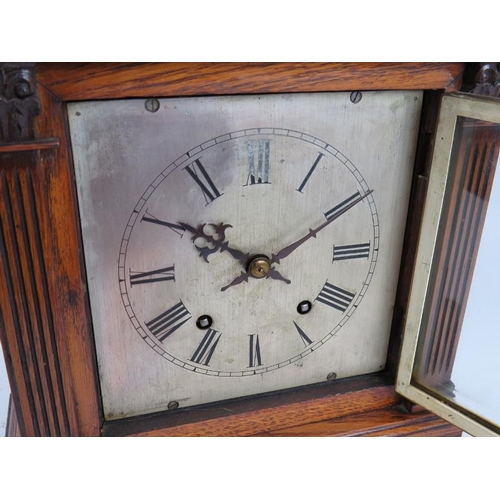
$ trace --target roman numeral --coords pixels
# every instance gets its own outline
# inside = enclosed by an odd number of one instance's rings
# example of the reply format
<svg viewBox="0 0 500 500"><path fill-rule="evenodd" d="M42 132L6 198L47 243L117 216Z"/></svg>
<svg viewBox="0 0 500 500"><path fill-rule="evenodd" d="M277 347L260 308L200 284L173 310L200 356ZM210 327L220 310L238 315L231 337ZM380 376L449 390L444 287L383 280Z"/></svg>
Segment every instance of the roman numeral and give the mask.
<svg viewBox="0 0 500 500"><path fill-rule="evenodd" d="M324 214L327 220L329 220L334 217L335 217L338 212L342 210L345 206L357 199L361 197L360 193L358 192L357 192L351 196L325 213Z"/></svg>
<svg viewBox="0 0 500 500"><path fill-rule="evenodd" d="M130 282L131 286L142 284L153 283L155 282L175 280L174 271L174 266L164 268L160 269L146 272L137 272L130 270Z"/></svg>
<svg viewBox="0 0 500 500"><path fill-rule="evenodd" d="M342 289L327 282L326 282L323 288L316 299L318 301L331 307L344 312L348 307L354 298L355 294Z"/></svg>
<svg viewBox="0 0 500 500"><path fill-rule="evenodd" d="M320 152L319 154L303 181L297 190L299 192L303 193L303 191L302 191L312 174L316 168L321 159L324 155Z"/></svg>
<svg viewBox="0 0 500 500"><path fill-rule="evenodd" d="M182 237L186 229L181 226L177 224L172 223L160 220L146 210L146 212L142 218L141 221L152 223L167 227L175 232Z"/></svg>
<svg viewBox="0 0 500 500"><path fill-rule="evenodd" d="M260 349L259 336L252 333L249 337L249 368L262 365L261 358L261 353Z"/></svg>
<svg viewBox="0 0 500 500"><path fill-rule="evenodd" d="M270 139L260 139L258 140L252 140L247 142L248 166L248 171L247 184L244 186L258 184L269 184L269 176L270 166L269 162L270 154Z"/></svg>
<svg viewBox="0 0 500 500"><path fill-rule="evenodd" d="M184 168L192 178L198 185L201 189L207 205L213 201L217 198L221 196L221 194L218 190L210 177L203 166L199 159L197 159L192 163ZM204 178L199 178L197 170L198 170Z"/></svg>
<svg viewBox="0 0 500 500"><path fill-rule="evenodd" d="M305 347L306 347L312 343L312 341L306 334L297 324L294 320L293 322L299 335L303 342Z"/></svg>
<svg viewBox="0 0 500 500"><path fill-rule="evenodd" d="M364 243L362 244L344 245L342 246L338 245L333 247L333 261L337 261L351 259L368 258L370 251L370 243Z"/></svg>
<svg viewBox="0 0 500 500"><path fill-rule="evenodd" d="M212 329L208 329L199 345L190 360L196 363L206 365L204 366L209 366L210 361L220 339L221 333L217 331Z"/></svg>
<svg viewBox="0 0 500 500"><path fill-rule="evenodd" d="M181 301L180 302L145 324L151 332L158 340L162 342L191 318L190 314Z"/></svg>

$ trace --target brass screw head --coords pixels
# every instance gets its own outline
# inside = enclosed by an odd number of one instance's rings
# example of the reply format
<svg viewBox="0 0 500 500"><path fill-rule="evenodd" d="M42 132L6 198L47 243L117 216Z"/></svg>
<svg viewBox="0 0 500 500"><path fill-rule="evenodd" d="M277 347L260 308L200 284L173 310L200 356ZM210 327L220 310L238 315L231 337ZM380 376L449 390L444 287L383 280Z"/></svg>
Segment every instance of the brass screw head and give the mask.
<svg viewBox="0 0 500 500"><path fill-rule="evenodd" d="M259 279L266 277L269 272L271 268L270 262L268 258L261 256L256 257L250 262L248 270L253 277Z"/></svg>

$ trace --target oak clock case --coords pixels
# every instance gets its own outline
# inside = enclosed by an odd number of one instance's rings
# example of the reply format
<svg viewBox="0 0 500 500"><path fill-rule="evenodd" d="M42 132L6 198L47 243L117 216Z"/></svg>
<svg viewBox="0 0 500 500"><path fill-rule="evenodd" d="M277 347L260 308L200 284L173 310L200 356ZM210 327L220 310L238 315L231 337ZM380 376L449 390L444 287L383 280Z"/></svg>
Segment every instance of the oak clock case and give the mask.
<svg viewBox="0 0 500 500"><path fill-rule="evenodd" d="M421 92L368 92L354 105L349 93L183 98L70 103L68 109L90 301L105 418L109 420L258 394L374 372L384 369L398 275L421 105Z"/></svg>

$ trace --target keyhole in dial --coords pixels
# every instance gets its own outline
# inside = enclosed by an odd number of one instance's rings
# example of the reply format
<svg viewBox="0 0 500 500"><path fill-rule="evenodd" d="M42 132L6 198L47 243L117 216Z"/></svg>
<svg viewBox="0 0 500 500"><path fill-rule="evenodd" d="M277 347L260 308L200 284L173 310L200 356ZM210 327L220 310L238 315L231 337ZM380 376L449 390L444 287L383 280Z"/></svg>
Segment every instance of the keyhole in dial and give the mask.
<svg viewBox="0 0 500 500"><path fill-rule="evenodd" d="M208 315L201 315L196 321L196 326L200 329L206 329L210 328L213 323L213 322L212 318Z"/></svg>
<svg viewBox="0 0 500 500"><path fill-rule="evenodd" d="M312 308L312 305L310 301L306 300L300 302L297 307L297 312L300 314L305 314L309 313Z"/></svg>

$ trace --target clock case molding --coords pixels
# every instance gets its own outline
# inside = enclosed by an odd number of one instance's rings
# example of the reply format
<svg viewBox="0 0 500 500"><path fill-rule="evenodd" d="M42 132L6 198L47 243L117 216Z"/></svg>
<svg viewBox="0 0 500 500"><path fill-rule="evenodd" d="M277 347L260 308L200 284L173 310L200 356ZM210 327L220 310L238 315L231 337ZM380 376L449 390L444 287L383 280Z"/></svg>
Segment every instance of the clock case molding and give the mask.
<svg viewBox="0 0 500 500"><path fill-rule="evenodd" d="M462 431L396 394L394 385L420 223L440 96L445 92L459 91L466 66L462 63L410 63L406 64L358 63L182 63L140 64L106 63L99 64L5 63L0 65L0 304L0 336L12 393L7 434L21 436L198 436L321 436L325 435L458 436ZM226 402L109 422L103 420L83 255L66 110L66 102L107 99L301 92L367 91L372 90L424 90L424 100L401 271L386 369L379 373Z"/></svg>

